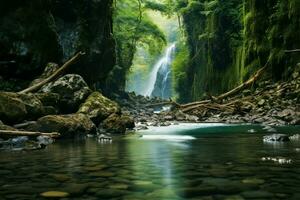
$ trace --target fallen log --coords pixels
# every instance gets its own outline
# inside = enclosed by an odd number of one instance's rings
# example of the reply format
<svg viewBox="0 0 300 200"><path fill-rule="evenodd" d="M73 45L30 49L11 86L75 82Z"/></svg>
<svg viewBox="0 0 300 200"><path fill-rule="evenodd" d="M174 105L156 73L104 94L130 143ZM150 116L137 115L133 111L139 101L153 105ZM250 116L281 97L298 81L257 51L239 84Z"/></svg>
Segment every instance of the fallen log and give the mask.
<svg viewBox="0 0 300 200"><path fill-rule="evenodd" d="M250 78L248 80L237 87L231 90L216 97L212 96L211 95L211 99L194 102L186 104L180 105L180 110L181 108L182 112L189 112L195 109L197 109L201 107L205 107L207 108L211 106L208 106L215 102L220 102L224 99L232 96L236 94L242 90L253 85L255 81L257 81L264 72L268 66L269 60L265 65L265 66L260 69ZM232 104L230 103L226 105L228 106ZM219 108L223 109L227 106ZM233 101L234 103L236 102L234 101ZM216 109L215 106L214 109Z"/></svg>
<svg viewBox="0 0 300 200"><path fill-rule="evenodd" d="M199 101L185 104L181 105L181 109L182 107L183 109L188 107L195 106L200 104L204 104L209 103L212 101L210 100L202 100L204 101Z"/></svg>
<svg viewBox="0 0 300 200"><path fill-rule="evenodd" d="M25 89L19 92L19 94L30 93L28 92L33 92L39 89L46 84L57 79L57 78L63 74L68 67L78 61L78 60L81 56L85 55L85 52L78 52L76 55L69 60L61 67L57 70L51 75L47 78L40 82Z"/></svg>
<svg viewBox="0 0 300 200"><path fill-rule="evenodd" d="M253 76L245 82L240 85L237 87L227 92L216 97L213 97L215 101L218 101L226 98L230 96L234 95L244 89L254 84L254 83L263 73L267 67L267 65L257 71L254 75L255 76Z"/></svg>
<svg viewBox="0 0 300 200"><path fill-rule="evenodd" d="M0 130L0 136L27 136L31 137L36 136L47 136L53 138L58 138L60 137L60 133L55 132L49 133L38 132L24 131L16 130L18 131L12 130Z"/></svg>
<svg viewBox="0 0 300 200"><path fill-rule="evenodd" d="M291 53L300 52L300 49L295 49L293 50L286 50L283 52L287 53Z"/></svg>

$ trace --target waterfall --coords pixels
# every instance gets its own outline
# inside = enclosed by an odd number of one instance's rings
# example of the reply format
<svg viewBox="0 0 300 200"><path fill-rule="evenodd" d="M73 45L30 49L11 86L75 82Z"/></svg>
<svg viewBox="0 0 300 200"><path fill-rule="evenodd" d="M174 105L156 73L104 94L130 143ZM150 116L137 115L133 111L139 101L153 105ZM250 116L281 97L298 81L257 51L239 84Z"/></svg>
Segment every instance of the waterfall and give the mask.
<svg viewBox="0 0 300 200"><path fill-rule="evenodd" d="M171 43L167 48L163 56L157 62L154 66L151 72L143 93L144 96L157 96L163 98L169 98L170 96L168 89L170 90L170 85L168 88L168 85L171 79L170 75L171 73L171 65L173 57L174 52L176 47L176 43Z"/></svg>

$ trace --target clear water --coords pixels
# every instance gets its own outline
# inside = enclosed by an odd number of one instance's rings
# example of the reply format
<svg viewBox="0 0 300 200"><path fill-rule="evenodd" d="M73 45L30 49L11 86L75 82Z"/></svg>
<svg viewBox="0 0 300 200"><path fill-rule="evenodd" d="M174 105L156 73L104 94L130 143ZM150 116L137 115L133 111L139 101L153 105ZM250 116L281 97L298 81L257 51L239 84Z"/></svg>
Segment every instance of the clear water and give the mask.
<svg viewBox="0 0 300 200"><path fill-rule="evenodd" d="M194 124L152 129L141 133L147 136L141 137L135 135L124 138L115 139L112 143L100 143L93 138L77 141L59 141L42 151L20 152L0 152L0 199L43 199L39 193L53 190L67 192L71 195L65 199L115 199L126 200L141 199L145 200L166 199L174 200L181 199L300 199L300 151L300 142L293 142L277 145L262 143L263 129L259 126L199 125ZM269 160L263 162L262 157L270 157L274 158L279 157L291 159L293 163L283 164ZM299 133L299 127L284 127L277 129L281 133ZM248 133L248 129L255 129L257 133Z"/></svg>

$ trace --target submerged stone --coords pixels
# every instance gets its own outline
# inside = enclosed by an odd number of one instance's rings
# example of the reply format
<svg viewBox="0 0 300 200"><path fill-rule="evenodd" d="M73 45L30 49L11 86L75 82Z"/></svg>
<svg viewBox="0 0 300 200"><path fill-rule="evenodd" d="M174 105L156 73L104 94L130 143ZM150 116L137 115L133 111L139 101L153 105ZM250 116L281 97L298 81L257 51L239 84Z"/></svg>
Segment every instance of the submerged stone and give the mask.
<svg viewBox="0 0 300 200"><path fill-rule="evenodd" d="M44 192L40 194L42 197L51 198L59 198L68 197L69 195L69 193L60 191L47 191L49 192Z"/></svg>
<svg viewBox="0 0 300 200"><path fill-rule="evenodd" d="M252 178L248 178L250 179L245 179L241 182L247 184L253 184L257 185L265 183L266 182L262 179Z"/></svg>
<svg viewBox="0 0 300 200"><path fill-rule="evenodd" d="M291 140L289 138L288 135L284 134L273 134L271 135L267 135L263 137L263 141L266 142L287 142Z"/></svg>

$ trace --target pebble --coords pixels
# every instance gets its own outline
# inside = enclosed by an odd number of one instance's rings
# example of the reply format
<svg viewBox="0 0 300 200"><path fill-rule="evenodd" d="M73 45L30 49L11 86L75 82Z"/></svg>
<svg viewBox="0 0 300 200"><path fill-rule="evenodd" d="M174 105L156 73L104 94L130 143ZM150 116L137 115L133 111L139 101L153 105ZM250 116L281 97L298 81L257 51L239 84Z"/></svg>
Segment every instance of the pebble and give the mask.
<svg viewBox="0 0 300 200"><path fill-rule="evenodd" d="M265 183L266 182L262 179L253 178L250 178L242 180L242 183L249 184L257 184L257 185Z"/></svg>
<svg viewBox="0 0 300 200"><path fill-rule="evenodd" d="M51 198L59 198L68 197L69 195L69 193L60 191L46 191L48 192L44 192L40 194L42 197Z"/></svg>

